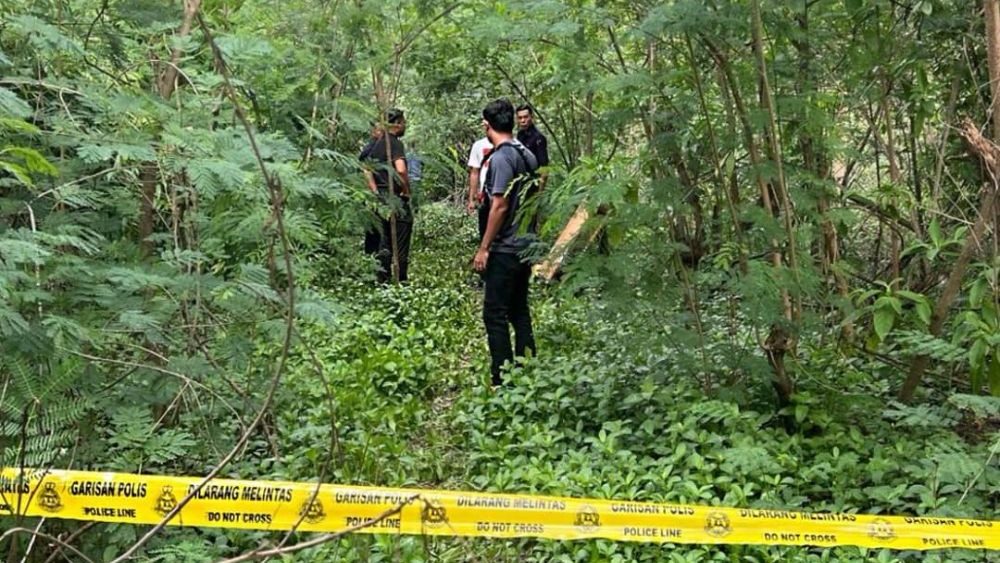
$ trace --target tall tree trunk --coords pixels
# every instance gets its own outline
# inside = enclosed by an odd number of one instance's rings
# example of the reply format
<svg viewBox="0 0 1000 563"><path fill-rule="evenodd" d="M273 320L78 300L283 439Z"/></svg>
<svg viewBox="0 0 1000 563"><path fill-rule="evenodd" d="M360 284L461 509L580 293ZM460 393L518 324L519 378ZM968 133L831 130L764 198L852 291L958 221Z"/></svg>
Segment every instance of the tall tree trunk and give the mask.
<svg viewBox="0 0 1000 563"><path fill-rule="evenodd" d="M169 99L176 88L177 79L180 72L179 67L180 59L183 54L183 50L179 47L175 47L171 54L170 64L165 67L158 78L157 90L161 97ZM189 35L201 4L201 0L185 0L183 17L181 25L177 33L177 38L183 38Z"/></svg>
<svg viewBox="0 0 1000 563"><path fill-rule="evenodd" d="M797 251L791 203L785 179L780 141L773 95L769 82L763 43L763 27L759 0L751 0L752 27L754 50L757 61L761 103L767 115L767 135L769 154L775 168L774 186L776 187L775 193L780 204L787 241L787 261L794 277L798 277ZM785 315L791 320L798 320L801 307L797 298L790 315Z"/></svg>
<svg viewBox="0 0 1000 563"><path fill-rule="evenodd" d="M156 163L148 162L141 165L140 182L141 186L140 195L140 215L138 225L138 234L140 255L147 258L152 252L152 243L150 239L154 228L154 205L159 175Z"/></svg>
<svg viewBox="0 0 1000 563"><path fill-rule="evenodd" d="M749 274L748 249L744 236L745 228L739 212L741 194L736 165L728 166L723 162L721 149L715 136L711 135L717 172L724 184L721 188L726 191L726 197L730 204L730 210L738 245L739 273L743 275ZM727 130L730 138L735 139L739 137L737 122L725 75L720 66L716 65L713 75L722 99ZM728 334L731 344L735 345L738 337L740 322L738 312L737 294L729 291L728 302ZM707 105L702 91L701 95L702 111L710 122ZM735 163L735 151L729 147L729 162ZM693 46L689 46L693 65ZM731 377L730 384L736 383ZM728 167L728 177L724 177Z"/></svg>
<svg viewBox="0 0 1000 563"><path fill-rule="evenodd" d="M817 149L815 141L811 133L808 108L812 106L813 100L812 91L817 85L817 79L812 70L813 52L809 34L809 4L805 2L798 17L799 30L801 39L795 42L799 57L798 95L802 99L803 109L799 118L802 131L799 138L799 148L801 152L805 169L814 175L817 182L817 210L820 218L821 240L820 258L821 270L825 276L832 277L836 292L845 303L849 297L849 288L845 277L838 266L839 258L839 243L837 231L829 217L829 199L825 186L831 174L830 160L823 147ZM841 334L844 340L850 342L853 338L853 323L846 317L842 323Z"/></svg>
<svg viewBox="0 0 1000 563"><path fill-rule="evenodd" d="M658 153L655 142L655 138L658 133L656 118L656 114L658 110L656 96L651 94L646 102L646 113L647 118L642 122L646 138L646 142L652 154L657 155ZM657 68L657 58L656 41L651 39L647 43L646 64L647 70L650 75L655 76ZM655 181L662 179L663 175L662 168L659 158L655 158L651 160L652 173L651 178Z"/></svg>
<svg viewBox="0 0 1000 563"><path fill-rule="evenodd" d="M690 214L694 226L689 226L688 217L684 215L674 216L672 224L675 240L682 242L688 247L687 254L683 258L684 263L695 269L704 253L703 243L704 239L704 214L699 187L689 171L680 146L672 142L671 146L667 148L667 158L673 167L680 185L684 192L684 200L689 206Z"/></svg>
<svg viewBox="0 0 1000 563"><path fill-rule="evenodd" d="M869 108L869 120L874 133L877 145L886 156L890 181L896 186L902 188L904 184L895 145L894 133L895 129L895 118L890 99L894 85L885 67L880 65L878 75L881 81L881 94L879 98L878 114L874 114ZM890 255L890 279L895 280L901 278L901 266L900 259L902 248L902 240L899 234L894 231L890 233L889 249ZM922 229L919 221L916 217L916 210L915 205L911 210L911 228L922 238ZM876 23L876 30L880 47L882 44L882 31L881 23ZM880 135L879 122L879 115L884 122L885 126L885 135Z"/></svg>
<svg viewBox="0 0 1000 563"><path fill-rule="evenodd" d="M939 336L947 318L948 311L958 296L965 273L974 253L982 244L984 234L989 224L995 221L999 210L997 208L1000 172L1000 147L984 138L973 123L966 121L961 132L971 150L983 160L989 178L985 185L985 191L976 221L966 237L962 250L953 264L943 290L934 307L928 331L933 336ZM908 376L899 392L900 401L909 402L922 379L923 375L930 363L930 357L926 355L918 355L912 361Z"/></svg>
<svg viewBox="0 0 1000 563"><path fill-rule="evenodd" d="M140 204L140 216L138 226L139 247L141 255L147 258L152 252L152 243L149 239L154 229L154 208L157 186L159 182L159 172L155 162L143 163L140 178L141 187ZM174 92L180 74L179 67L180 60L183 53L180 47L175 47L172 52L169 63L163 63L164 67L156 78L156 91L165 100L169 100ZM201 0L185 0L182 23L177 32L177 38L183 38L190 34L192 26L201 4Z"/></svg>
<svg viewBox="0 0 1000 563"><path fill-rule="evenodd" d="M786 233L788 266L794 278L798 281L798 267L796 253L796 242L794 230L791 204L784 175L779 135L773 97L769 82L763 43L763 26L759 0L752 0L750 5L752 22L753 48L756 57L761 103L767 115L767 135L770 156L775 167L774 185L777 198L781 206L781 213ZM784 361L785 354L795 348L794 336L788 334L787 328L775 323L765 343L767 353L775 375L775 386L781 405L789 405L794 389L794 381L787 371ZM789 291L783 290L786 320L792 322L797 321L801 312L800 298L789 299Z"/></svg>
<svg viewBox="0 0 1000 563"><path fill-rule="evenodd" d="M892 135L893 124L888 99L891 86L886 80L879 102L878 112L873 115L869 112L869 118L878 152L885 155L887 162L890 182L898 187L903 185L902 175L899 167ZM890 230L889 253L890 257L889 274L892 281L897 279L901 276L900 253L902 244L899 235L894 230ZM885 123L886 135L881 134L880 123L883 119ZM877 183L881 186L881 180ZM879 275L877 269L875 275Z"/></svg>
<svg viewBox="0 0 1000 563"><path fill-rule="evenodd" d="M722 160L704 91L690 36L685 33L685 40L689 62L700 105L707 130L712 159L713 170L717 185L725 200L731 217L735 238L737 242L739 271L744 275L748 272L748 266L744 239L738 211L738 191L732 190L727 187L723 172Z"/></svg>
<svg viewBox="0 0 1000 563"><path fill-rule="evenodd" d="M585 156L590 157L594 155L595 148L594 143L595 134L593 106L594 100L594 90L589 90L586 95L584 108L585 112L584 118L585 122L585 127L584 152Z"/></svg>
<svg viewBox="0 0 1000 563"><path fill-rule="evenodd" d="M936 159L935 168L929 201L932 206L937 206L941 196L941 187L946 158L945 153L950 133L950 125L954 116L962 81L961 67L957 63L954 65L953 76L949 96L944 115L941 120L940 139L936 151Z"/></svg>
<svg viewBox="0 0 1000 563"><path fill-rule="evenodd" d="M997 114L1000 107L1000 0L984 0L984 7L986 30L987 54L991 95L990 114L993 126L993 138L994 142L1000 142L1000 118Z"/></svg>
<svg viewBox="0 0 1000 563"><path fill-rule="evenodd" d="M762 207L769 216L775 216L777 210L771 196L771 190L761 174L762 159L753 131L748 112L741 95L734 74L726 56L710 39L702 37L703 40L717 64L733 101L743 132L744 140L750 159L754 178L758 187ZM789 404L794 390L794 383L784 366L784 357L788 350L788 338L783 328L777 323L771 327L771 333L762 344L774 372L773 384L781 407ZM772 267L781 268L783 264L783 256L779 242L772 239L770 253ZM781 296L785 319L791 322L792 314L792 307L790 295L786 289L782 289Z"/></svg>

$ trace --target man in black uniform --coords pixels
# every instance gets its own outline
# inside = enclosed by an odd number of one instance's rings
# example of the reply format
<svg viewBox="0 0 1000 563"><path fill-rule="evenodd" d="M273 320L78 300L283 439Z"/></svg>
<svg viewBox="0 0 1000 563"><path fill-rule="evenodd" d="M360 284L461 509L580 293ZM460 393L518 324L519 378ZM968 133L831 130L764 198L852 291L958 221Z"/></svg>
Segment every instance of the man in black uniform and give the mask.
<svg viewBox="0 0 1000 563"><path fill-rule="evenodd" d="M369 148L365 157L370 166L366 173L370 187L374 187L381 200L387 203L391 210L389 217L382 219L381 240L378 253L380 268L378 275L379 282L384 283L392 278L394 258L398 260L398 281L407 282L410 245L413 225L413 215L409 204L410 196L409 181L407 172L405 148L401 140L406 131L406 120L402 110L391 108L385 114L386 131Z"/></svg>
<svg viewBox="0 0 1000 563"><path fill-rule="evenodd" d="M518 127L517 140L535 155L539 168L545 167L549 165L549 157L547 149L547 139L538 129L535 125L533 119L533 108L528 104L523 104L517 108L516 116ZM544 188L545 181L547 173L543 172L538 187L539 191Z"/></svg>
<svg viewBox="0 0 1000 563"><path fill-rule="evenodd" d="M485 275L483 314L491 360L492 385L502 385L501 370L504 363L535 349L528 298L531 265L523 256L533 236L521 233L519 211L525 196L524 191L538 166L535 156L512 136L514 113L512 104L503 98L488 104L483 112L488 137L494 148L490 156L485 188L489 211L485 233L473 261L474 268ZM515 347L512 351L509 329L511 325L515 330Z"/></svg>
<svg viewBox="0 0 1000 563"><path fill-rule="evenodd" d="M533 120L533 108L528 104L522 104L517 108L516 116L518 127L517 140L535 155L540 168L548 167L549 163L546 137L536 127ZM525 199L537 197L544 188L547 177L547 171L543 171L537 182L528 189ZM533 211L530 219L532 230L538 231L539 213L537 207L532 207Z"/></svg>

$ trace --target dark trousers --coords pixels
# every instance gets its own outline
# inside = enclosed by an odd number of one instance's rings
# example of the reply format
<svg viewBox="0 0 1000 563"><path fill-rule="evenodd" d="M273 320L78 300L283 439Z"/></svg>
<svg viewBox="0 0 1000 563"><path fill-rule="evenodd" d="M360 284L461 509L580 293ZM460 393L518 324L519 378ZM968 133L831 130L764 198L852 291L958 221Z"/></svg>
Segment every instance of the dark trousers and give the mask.
<svg viewBox="0 0 1000 563"><path fill-rule="evenodd" d="M381 233L382 229L381 225L372 225L365 231L364 238L364 253L371 256L375 256L378 252L381 244Z"/></svg>
<svg viewBox="0 0 1000 563"><path fill-rule="evenodd" d="M408 267L413 225L412 214L408 213L398 213L395 223L395 238L398 256L399 270L399 282L408 281ZM382 219L380 242L377 256L380 267L377 278L380 283L385 283L393 279L392 274L393 251L392 242L392 222L388 219Z"/></svg>
<svg viewBox="0 0 1000 563"><path fill-rule="evenodd" d="M478 214L479 241L482 241L487 226L490 209L490 202L489 198L486 198L483 203L480 204L477 210Z"/></svg>
<svg viewBox="0 0 1000 563"><path fill-rule="evenodd" d="M517 255L491 252L488 259L485 274L485 282L483 316L491 359L491 369L492 383L498 385L502 384L501 369L505 362L513 361L515 353L519 357L523 357L529 349L534 354L536 349L534 340L528 301L531 266ZM515 335L515 345L512 351L509 326L513 326Z"/></svg>

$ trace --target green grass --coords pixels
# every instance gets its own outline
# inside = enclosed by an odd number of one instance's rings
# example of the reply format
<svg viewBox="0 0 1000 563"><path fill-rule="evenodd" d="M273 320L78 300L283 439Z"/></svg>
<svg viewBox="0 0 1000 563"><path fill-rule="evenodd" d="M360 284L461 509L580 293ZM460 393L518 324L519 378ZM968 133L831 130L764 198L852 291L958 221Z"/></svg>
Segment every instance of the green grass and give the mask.
<svg viewBox="0 0 1000 563"><path fill-rule="evenodd" d="M955 432L980 419L961 401L907 407L893 403L872 365L807 338L795 363L801 386L794 406L777 414L770 399L769 370L751 338L733 338L725 322L724 303L706 308L705 356L696 352L689 332L655 309L616 302L592 289L534 286L532 304L539 354L508 374L513 384L493 394L488 387L488 357L481 317L481 294L468 267L474 247L474 219L440 204L424 206L418 219L410 285L376 286L369 261L351 248L361 240L335 241L336 252L311 258L308 288L336 304L333 323L302 324L272 416L224 476L387 486L479 490L794 510L909 514L988 518L997 514L1000 476L996 462L984 466L997 437L986 432L969 441ZM983 561L985 553L954 550L929 553L761 546L645 545L598 540L572 541L432 538L355 535L289 557L297 561L652 561ZM230 530L168 529L146 551L156 561L210 561L281 540L283 534ZM109 556L129 545L141 528L99 524L81 538L81 548ZM219 459L200 442L164 470L195 472ZM202 437L208 433L201 418L182 418L171 431ZM237 432L232 421L208 428L221 447ZM730 381L709 364L724 364L734 357L744 371ZM254 350L260 365L272 365L277 349ZM268 376L232 375L247 386ZM786 432L782 416L796 419L797 430ZM704 391L706 372L716 380L710 395ZM737 334L750 334L752 327L737 326ZM976 402L980 411L993 403Z"/></svg>
<svg viewBox="0 0 1000 563"><path fill-rule="evenodd" d="M532 304L540 355L512 371L513 386L494 394L486 388L487 354L480 314L481 294L474 288L468 266L473 250L473 221L441 206L427 206L419 219L410 286L382 287L356 280L325 289L349 306L335 330L307 330L283 396L301 398L298 409L279 409L283 456L269 474L309 480L329 461L328 482L483 490L817 511L838 511L988 517L997 511L997 467L985 468L986 445L967 445L944 423L901 422L890 413L872 413L868 404L817 400L820 389L848 376L834 358L814 353L807 364L814 382L805 384L795 411L800 431L789 436L775 413L759 409L750 397L738 400L704 396L687 366L672 364L670 354L629 346L630 332L642 328L603 313L593 298L568 296L556 288L534 287ZM526 561L749 561L982 560L982 553L953 551L925 554L869 551L853 548L724 547L635 545L598 540L573 542L403 538L355 536L301 558L327 557L345 560ZM337 447L331 455L331 424L336 426ZM327 384L332 391L333 404L324 397Z"/></svg>

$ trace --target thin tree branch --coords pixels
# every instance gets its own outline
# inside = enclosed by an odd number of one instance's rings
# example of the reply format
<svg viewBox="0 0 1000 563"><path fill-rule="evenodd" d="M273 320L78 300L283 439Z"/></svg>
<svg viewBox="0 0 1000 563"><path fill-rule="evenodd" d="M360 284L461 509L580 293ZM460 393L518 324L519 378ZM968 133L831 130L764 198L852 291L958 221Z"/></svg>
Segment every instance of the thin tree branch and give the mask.
<svg viewBox="0 0 1000 563"><path fill-rule="evenodd" d="M439 20L449 14L462 4L461 0L446 7L434 17L412 32L399 43L394 50L394 55L398 57L403 54L422 33Z"/></svg>
<svg viewBox="0 0 1000 563"><path fill-rule="evenodd" d="M76 530L68 537L64 540L65 544L69 545L83 533L97 524L97 522L85 522L81 527ZM60 554L64 546L60 545L52 551L44 563L51 563L55 560L56 556Z"/></svg>
<svg viewBox="0 0 1000 563"><path fill-rule="evenodd" d="M83 92L66 87L46 82L42 80L36 79L10 78L0 78L0 84L21 85L26 85L37 86L57 91L68 92L72 94L82 96Z"/></svg>
<svg viewBox="0 0 1000 563"><path fill-rule="evenodd" d="M61 540L56 537L49 534L23 527L16 527L6 531L0 537L0 542L7 538L16 534L25 533L42 538L58 545L63 548L67 549L85 561L91 563L95 562L76 548Z"/></svg>
<svg viewBox="0 0 1000 563"><path fill-rule="evenodd" d="M135 369L148 369L162 374L180 378L185 384L203 389L218 399L236 416L237 420L242 420L237 410L224 398L202 383L184 374L165 368L149 364L144 364L127 360L120 360L92 355L87 353L58 346L57 348L76 356L96 362L104 363L128 367ZM136 346L139 348L145 350L144 348Z"/></svg>
<svg viewBox="0 0 1000 563"><path fill-rule="evenodd" d="M612 26L608 25L606 29L607 29L611 42L620 64L622 68L622 71L627 73L629 69L617 40Z"/></svg>
<svg viewBox="0 0 1000 563"><path fill-rule="evenodd" d="M43 517L39 519L39 520L34 531L31 536L31 538L23 556L20 563L26 563L28 558L33 550L36 543L38 537L38 533L45 522L47 518Z"/></svg>
<svg viewBox="0 0 1000 563"><path fill-rule="evenodd" d="M109 6L109 0L103 0L96 16L89 26L84 38L84 50L88 48L89 41L97 22L102 19Z"/></svg>

